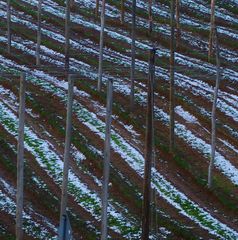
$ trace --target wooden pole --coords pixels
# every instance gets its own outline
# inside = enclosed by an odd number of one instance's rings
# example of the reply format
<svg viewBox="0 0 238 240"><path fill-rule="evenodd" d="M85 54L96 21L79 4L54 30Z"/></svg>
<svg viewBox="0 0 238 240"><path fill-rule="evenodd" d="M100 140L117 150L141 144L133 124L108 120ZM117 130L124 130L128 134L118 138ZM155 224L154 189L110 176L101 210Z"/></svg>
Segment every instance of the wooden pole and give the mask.
<svg viewBox="0 0 238 240"><path fill-rule="evenodd" d="M148 8L149 6L148 10L148 14L149 20L148 18L149 22L149 27L148 31L149 35L151 35L153 28L153 22L152 7L152 0L149 0L149 3Z"/></svg>
<svg viewBox="0 0 238 240"><path fill-rule="evenodd" d="M216 112L218 97L219 88L220 82L221 73L220 64L221 66L220 59L220 52L218 40L218 37L216 29L215 28L215 33L216 53L216 64L217 72L216 81L216 85L214 91L214 96L212 110L211 124L212 124L211 143L211 158L208 171L208 188L211 189L213 185L212 179L213 177L213 171L215 159L216 143Z"/></svg>
<svg viewBox="0 0 238 240"><path fill-rule="evenodd" d="M132 23L131 36L132 40L131 45L131 71L130 75L131 81L131 85L130 100L130 104L131 112L133 112L134 108L134 90L135 72L135 39L136 21L136 0L133 0L132 3Z"/></svg>
<svg viewBox="0 0 238 240"><path fill-rule="evenodd" d="M25 113L25 91L26 85L25 81L26 77L25 73L21 73L20 84L20 92L19 99L20 97L19 108L19 124L18 135L17 156L17 184L16 203L16 240L23 240L23 199L24 177L24 135Z"/></svg>
<svg viewBox="0 0 238 240"><path fill-rule="evenodd" d="M175 72L174 68L175 62L175 15L175 4L174 0L171 0L171 29L170 48L170 152L173 152L174 148L174 134L175 120L174 118L175 114L174 110L175 104L175 96L174 98L175 93L174 78Z"/></svg>
<svg viewBox="0 0 238 240"><path fill-rule="evenodd" d="M181 4L180 0L176 0L176 35L177 37L176 42L176 46L179 47L181 38L181 34L180 23L180 4Z"/></svg>
<svg viewBox="0 0 238 240"><path fill-rule="evenodd" d="M65 68L66 72L69 72L69 59L70 43L70 0L66 0L66 7L65 24Z"/></svg>
<svg viewBox="0 0 238 240"><path fill-rule="evenodd" d="M36 65L39 66L40 64L40 54L41 38L41 23L42 19L41 21L42 9L42 1L44 0L39 0L38 3L38 9L37 18L38 22L37 35L37 39L36 54Z"/></svg>
<svg viewBox="0 0 238 240"><path fill-rule="evenodd" d="M148 85L147 108L146 134L145 159L144 175L143 194L142 220L142 240L147 240L149 239L150 227L150 215L151 193L151 170L153 155L153 126L154 104L154 78L155 72L154 68L155 62L155 57L156 49L150 50L149 72Z"/></svg>
<svg viewBox="0 0 238 240"><path fill-rule="evenodd" d="M102 75L103 59L103 52L104 36L105 19L105 0L102 0L102 4L101 17L101 23L100 40L100 44L99 57L99 61L98 78L98 91L101 91L102 87Z"/></svg>
<svg viewBox="0 0 238 240"><path fill-rule="evenodd" d="M65 222L64 219L66 219L66 214L67 214L66 210L67 206L67 200L68 180L69 165L70 151L71 140L72 130L72 118L73 98L73 94L74 82L73 75L70 74L68 78L68 94L67 109L66 130L65 142L64 157L63 179L62 186L61 200L60 221L60 229ZM60 231L58 240L66 240L63 235L62 236Z"/></svg>
<svg viewBox="0 0 238 240"><path fill-rule="evenodd" d="M8 37L7 44L8 42L7 50L10 55L11 51L11 0L7 0L7 33Z"/></svg>
<svg viewBox="0 0 238 240"><path fill-rule="evenodd" d="M121 14L120 18L121 24L124 24L125 12L125 0L121 0Z"/></svg>
<svg viewBox="0 0 238 240"><path fill-rule="evenodd" d="M215 6L216 2L215 0L211 0L211 8L210 25L210 33L209 37L208 56L208 61L210 62L212 56L213 48L214 37L215 23Z"/></svg>
<svg viewBox="0 0 238 240"><path fill-rule="evenodd" d="M108 199L108 187L109 183L110 165L110 157L111 159L110 152L110 146L111 134L112 110L112 106L113 98L112 100L113 94L113 83L112 79L108 79L107 94L107 100L106 121L106 128L105 139L104 154L104 158L103 179L102 200L102 206L101 227L101 240L106 240L108 236L107 235L108 229L107 231L108 225L107 215Z"/></svg>

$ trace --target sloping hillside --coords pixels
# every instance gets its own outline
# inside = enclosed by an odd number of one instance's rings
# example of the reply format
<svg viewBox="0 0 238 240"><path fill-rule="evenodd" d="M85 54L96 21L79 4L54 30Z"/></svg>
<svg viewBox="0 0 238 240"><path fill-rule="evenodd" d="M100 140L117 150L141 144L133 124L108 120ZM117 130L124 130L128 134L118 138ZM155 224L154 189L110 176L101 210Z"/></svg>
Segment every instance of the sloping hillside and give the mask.
<svg viewBox="0 0 238 240"><path fill-rule="evenodd" d="M169 1L161 0L153 4L154 28L153 36L148 36L148 28L147 1L138 0L136 40L136 71L135 94L136 102L134 115L130 114L130 98L131 0L126 1L125 24L120 24L120 0L108 0L106 6L106 19L103 76L103 93L98 93L97 88L100 19L94 16L95 0L75 0L76 4L72 10L71 16L72 26L71 32L70 69L73 73L77 73L74 90L72 152L70 161L69 184L69 213L75 239L100 239L101 198L103 155L105 126L106 84L109 78L114 79L112 136L111 147L112 154L110 178L109 211L109 239L139 239L141 232L141 215L144 162L145 120L148 70L148 50L154 45L158 48L156 59L155 124L155 158L152 173L153 198L151 239L238 239L238 58L238 0L218 0L216 11L222 66L222 78L217 109L218 128L217 133L217 147L214 177L214 189L207 190L207 171L210 159L211 113L216 74L215 58L209 64L207 60L210 13L210 1L202 0L181 0L181 42L176 52L176 72L175 76L176 92L176 148L174 154L169 154L169 62L170 20ZM19 76L23 70L27 75L25 145L24 239L57 239L57 229L59 218L64 146L67 93L68 86L64 66L64 32L65 4L63 0L51 0L43 1L41 61L41 67L35 66L35 54L37 23L37 0L12 0L12 54L7 54L6 21L6 1L0 1L0 67L1 71L0 84L0 239L15 239L14 234L16 181L16 151L18 126Z"/></svg>

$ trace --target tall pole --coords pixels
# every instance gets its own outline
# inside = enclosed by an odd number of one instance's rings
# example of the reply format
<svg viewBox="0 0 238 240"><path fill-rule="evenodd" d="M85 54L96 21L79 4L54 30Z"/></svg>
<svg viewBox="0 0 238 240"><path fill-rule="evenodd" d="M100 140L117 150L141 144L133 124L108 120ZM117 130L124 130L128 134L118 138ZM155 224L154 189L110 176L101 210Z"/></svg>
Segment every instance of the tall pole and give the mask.
<svg viewBox="0 0 238 240"><path fill-rule="evenodd" d="M66 72L69 72L69 59L70 43L70 0L66 0L66 6L65 23L65 68Z"/></svg>
<svg viewBox="0 0 238 240"><path fill-rule="evenodd" d="M180 4L181 4L180 0L176 0L176 32L177 40L176 38L177 42L176 40L176 46L179 47L180 43L181 36L180 21Z"/></svg>
<svg viewBox="0 0 238 240"><path fill-rule="evenodd" d="M72 133L72 116L73 100L73 96L74 80L72 75L70 74L68 78L68 94L67 109L66 130L65 142L64 157L63 179L62 186L61 200L60 219L60 228L65 228L64 224L66 224L65 221L67 213L66 209L67 207L67 200L68 180L69 163L70 153L71 137ZM59 236L58 240L66 240L64 235L64 231L60 232L59 231Z"/></svg>
<svg viewBox="0 0 238 240"><path fill-rule="evenodd" d="M131 86L130 99L130 103L131 113L134 109L134 90L135 72L135 38L136 20L136 0L133 0L132 3L132 23L131 36L132 40L131 45L131 71L130 75L131 81Z"/></svg>
<svg viewBox="0 0 238 240"><path fill-rule="evenodd" d="M108 187L109 183L110 165L110 150L111 132L112 112L113 83L112 79L108 79L107 94L107 99L106 120L106 128L105 139L104 154L104 158L103 179L102 200L102 206L101 227L101 240L106 240L107 238L107 234L108 230L107 229L108 221L107 217L108 197Z"/></svg>
<svg viewBox="0 0 238 240"><path fill-rule="evenodd" d="M100 40L100 44L99 57L99 61L98 78L98 91L101 91L102 87L102 75L103 59L103 52L104 36L105 19L105 0L102 0L101 18L101 23Z"/></svg>
<svg viewBox="0 0 238 240"><path fill-rule="evenodd" d="M171 29L170 48L170 152L173 152L174 146L174 134L175 120L174 118L175 114L174 110L175 104L175 92L174 79L175 71L174 67L175 63L175 15L175 0L171 0Z"/></svg>
<svg viewBox="0 0 238 240"><path fill-rule="evenodd" d="M40 64L40 54L41 38L41 23L42 7L42 1L44 0L39 0L38 3L38 9L37 18L38 22L37 35L37 39L36 54L36 65L39 66Z"/></svg>
<svg viewBox="0 0 238 240"><path fill-rule="evenodd" d="M147 240L149 239L150 227L150 216L151 194L151 171L153 155L153 126L154 104L154 83L155 67L154 69L155 61L155 57L156 49L151 49L150 52L149 70L148 87L147 105L147 109L146 134L145 159L144 174L143 193L142 222L142 240Z"/></svg>
<svg viewBox="0 0 238 240"><path fill-rule="evenodd" d="M8 42L7 50L10 55L11 51L11 0L7 0L7 33L8 37L7 44Z"/></svg>
<svg viewBox="0 0 238 240"><path fill-rule="evenodd" d="M211 8L210 25L210 33L209 37L208 56L208 61L210 61L212 56L213 46L214 37L215 23L215 8L216 0L211 0Z"/></svg>
<svg viewBox="0 0 238 240"><path fill-rule="evenodd" d="M208 171L208 188L210 188L211 189L213 184L212 181L213 175L213 171L215 159L216 143L216 112L218 97L219 88L220 82L221 73L220 64L221 66L220 59L220 52L218 40L218 36L215 28L215 32L216 50L216 66L217 70L216 81L216 85L214 91L214 97L212 109L211 123L212 123L211 143L211 158Z"/></svg>
<svg viewBox="0 0 238 240"><path fill-rule="evenodd" d="M16 203L16 240L23 240L23 197L24 175L24 135L25 113L25 91L26 85L25 81L26 77L25 73L21 73L20 84L20 92L19 99L20 97L19 108L19 124L18 135L17 156L17 184Z"/></svg>
<svg viewBox="0 0 238 240"><path fill-rule="evenodd" d="M152 7L152 0L149 0L148 10L149 22L149 30L148 31L149 35L151 35L153 28L153 22Z"/></svg>

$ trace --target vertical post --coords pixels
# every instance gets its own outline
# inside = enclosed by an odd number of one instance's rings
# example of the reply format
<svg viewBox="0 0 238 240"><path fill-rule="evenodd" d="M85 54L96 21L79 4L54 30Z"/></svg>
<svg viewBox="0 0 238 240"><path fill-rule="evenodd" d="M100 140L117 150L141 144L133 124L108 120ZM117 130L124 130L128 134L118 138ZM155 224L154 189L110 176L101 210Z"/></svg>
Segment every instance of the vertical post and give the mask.
<svg viewBox="0 0 238 240"><path fill-rule="evenodd" d="M106 131L105 136L104 157L103 178L102 200L102 206L101 227L101 240L106 240L107 238L107 221L108 223L107 217L108 197L109 173L110 175L110 148L111 134L112 110L112 106L113 98L112 100L113 94L113 80L109 78L107 88L107 99L106 120Z"/></svg>
<svg viewBox="0 0 238 240"><path fill-rule="evenodd" d="M124 24L125 10L125 0L121 0L121 14L120 18L121 24Z"/></svg>
<svg viewBox="0 0 238 240"><path fill-rule="evenodd" d="M130 101L130 103L131 113L134 109L134 90L135 72L135 37L136 19L136 0L133 0L132 3L132 23L131 36L132 40L131 45L131 74L130 72L131 84Z"/></svg>
<svg viewBox="0 0 238 240"><path fill-rule="evenodd" d="M212 56L213 48L214 35L215 25L215 8L216 0L211 0L211 8L210 25L210 33L209 37L208 56L208 61L210 61Z"/></svg>
<svg viewBox="0 0 238 240"><path fill-rule="evenodd" d="M65 69L67 73L69 70L69 59L70 43L70 0L66 0L66 6L65 23Z"/></svg>
<svg viewBox="0 0 238 240"><path fill-rule="evenodd" d="M151 35L153 28L153 22L152 7L152 0L149 0L148 5L149 3L148 8L148 15L149 19L148 17L149 23L149 27L148 31L149 35Z"/></svg>
<svg viewBox="0 0 238 240"><path fill-rule="evenodd" d="M147 111L146 116L147 114L146 127L146 136L145 157L144 176L143 191L142 224L142 240L147 240L149 239L150 227L150 215L151 193L151 172L153 153L153 126L154 104L154 78L155 70L154 72L155 59L155 55L156 51L157 50L154 49L150 50L149 71L148 86L147 107Z"/></svg>
<svg viewBox="0 0 238 240"><path fill-rule="evenodd" d="M62 186L61 202L60 217L60 229L64 229L67 227L63 224L65 224L65 220L67 216L66 207L67 209L67 200L68 180L69 163L70 153L71 137L72 133L72 116L73 98L73 94L74 82L73 75L70 74L68 78L68 94L67 109L66 130L65 142L64 157L63 179ZM59 240L66 240L60 230L59 233Z"/></svg>
<svg viewBox="0 0 238 240"><path fill-rule="evenodd" d="M102 85L102 75L103 59L103 52L104 36L105 19L105 0L102 0L101 18L101 23L100 40L100 44L99 57L99 61L98 78L98 91L101 91Z"/></svg>
<svg viewBox="0 0 238 240"><path fill-rule="evenodd" d="M38 3L38 7L37 18L38 22L37 35L37 39L36 54L36 65L39 66L40 64L40 54L41 38L41 23L42 7L42 0L39 0Z"/></svg>
<svg viewBox="0 0 238 240"><path fill-rule="evenodd" d="M175 114L174 110L175 100L175 95L174 76L175 72L174 68L175 62L175 15L175 0L171 0L171 29L170 48L170 152L173 152L174 146L174 134L175 120L174 118Z"/></svg>
<svg viewBox="0 0 238 240"><path fill-rule="evenodd" d="M181 36L180 21L180 4L181 4L180 0L176 0L176 31L177 31L176 33L177 37L176 46L179 47L180 43Z"/></svg>
<svg viewBox="0 0 238 240"><path fill-rule="evenodd" d="M212 126L211 139L211 158L208 171L208 188L211 189L213 184L212 185L213 171L215 159L216 143L216 110L218 98L218 94L220 82L221 73L220 66L221 65L220 60L220 52L218 40L217 30L215 28L215 33L216 53L216 66L217 70L216 81L216 85L214 91L214 96L212 110L211 122Z"/></svg>
<svg viewBox="0 0 238 240"><path fill-rule="evenodd" d="M7 32L8 38L7 42L8 42L7 50L10 55L11 51L11 0L7 0Z"/></svg>
<svg viewBox="0 0 238 240"><path fill-rule="evenodd" d="M16 240L23 240L23 196L24 174L24 135L25 113L25 91L26 85L25 81L26 77L25 73L21 73L20 84L20 92L19 99L20 97L19 108L19 124L18 135L17 156L17 184L16 203Z"/></svg>

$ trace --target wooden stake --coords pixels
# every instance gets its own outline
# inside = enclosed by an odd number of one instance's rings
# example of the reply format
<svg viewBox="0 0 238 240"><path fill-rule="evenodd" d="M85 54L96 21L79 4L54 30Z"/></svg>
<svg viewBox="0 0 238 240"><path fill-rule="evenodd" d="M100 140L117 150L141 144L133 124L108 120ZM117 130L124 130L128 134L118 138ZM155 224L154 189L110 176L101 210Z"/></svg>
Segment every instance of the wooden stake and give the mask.
<svg viewBox="0 0 238 240"><path fill-rule="evenodd" d="M180 23L180 4L181 4L180 0L176 0L176 35L177 37L176 42L176 46L179 47L181 38L181 34Z"/></svg>
<svg viewBox="0 0 238 240"><path fill-rule="evenodd" d="M152 0L149 0L148 5L149 3L148 7L149 5L148 11L148 15L149 19L148 17L149 23L149 27L148 31L149 35L151 35L153 28L153 22L152 7Z"/></svg>
<svg viewBox="0 0 238 240"><path fill-rule="evenodd" d="M101 230L101 240L105 240L108 238L107 233L108 232L107 227L108 229L107 222L108 222L107 217L108 197L109 173L110 175L110 160L111 156L110 151L111 129L112 116L112 106L113 98L112 100L113 94L113 83L112 79L108 79L107 94L107 100L106 121L106 130L105 139L104 154L104 158L103 179L102 199L102 203Z"/></svg>
<svg viewBox="0 0 238 240"><path fill-rule="evenodd" d="M98 91L101 91L102 85L102 75L103 59L103 52L104 36L105 19L105 0L102 0L102 4L101 17L101 23L100 40L100 45L99 58L99 62L98 79Z"/></svg>
<svg viewBox="0 0 238 240"><path fill-rule="evenodd" d="M39 0L38 3L38 9L37 18L38 22L37 37L36 55L36 65L39 66L40 64L40 54L41 38L41 23L42 7L42 0Z"/></svg>
<svg viewBox="0 0 238 240"><path fill-rule="evenodd" d="M170 48L170 152L173 152L174 148L174 133L175 121L174 117L175 115L174 111L175 103L175 99L174 95L175 95L174 76L175 72L174 68L175 62L175 15L175 0L171 0L171 29Z"/></svg>
<svg viewBox="0 0 238 240"><path fill-rule="evenodd" d="M217 72L216 81L216 85L214 91L214 96L212 110L212 114L211 121L212 125L211 142L211 158L208 171L208 188L211 189L213 185L212 179L213 177L213 171L215 159L216 143L216 110L217 106L218 96L220 81L221 74L220 63L220 52L218 40L217 30L215 28L215 33L216 53L216 64Z"/></svg>
<svg viewBox="0 0 238 240"><path fill-rule="evenodd" d="M144 176L143 193L143 197L142 220L142 240L147 240L149 239L150 227L150 215L151 193L151 170L153 155L153 126L154 104L154 83L155 67L154 69L155 61L155 57L156 49L151 49L150 52L149 72L148 85L147 108L146 134L146 145L145 150L146 148L145 159Z"/></svg>
<svg viewBox="0 0 238 240"><path fill-rule="evenodd" d="M211 6L210 27L209 44L208 49L209 47L208 52L208 61L210 62L212 56L213 50L214 35L215 27L215 6L216 2L215 0L211 0Z"/></svg>
<svg viewBox="0 0 238 240"><path fill-rule="evenodd" d="M8 39L7 44L8 42L7 50L10 55L11 51L11 0L7 0L7 31Z"/></svg>
<svg viewBox="0 0 238 240"><path fill-rule="evenodd" d="M17 156L17 185L16 204L16 240L23 240L23 199L24 177L24 135L25 113L25 91L26 85L25 81L26 77L25 73L21 73L20 84L20 92L19 96L20 100L19 105L19 124L18 135Z"/></svg>
<svg viewBox="0 0 238 240"><path fill-rule="evenodd" d="M135 72L135 39L136 21L136 0L133 0L132 3L132 23L131 36L132 40L131 45L131 72L130 76L131 80L131 85L130 100L130 104L131 112L133 112L134 108L134 90Z"/></svg>
<svg viewBox="0 0 238 240"><path fill-rule="evenodd" d="M70 74L68 78L68 96L67 109L66 130L65 142L64 157L63 181L62 184L61 205L60 216L60 227L62 227L61 224L65 223L64 219L66 219L67 200L68 180L69 165L70 153L71 138L72 132L72 118L73 98L73 94L74 82L73 75ZM61 231L59 234L59 239L57 240L67 240L61 235Z"/></svg>
<svg viewBox="0 0 238 240"><path fill-rule="evenodd" d="M70 0L66 0L66 13L65 17L66 15L65 22L65 69L68 74L69 70L69 59L70 43Z"/></svg>

